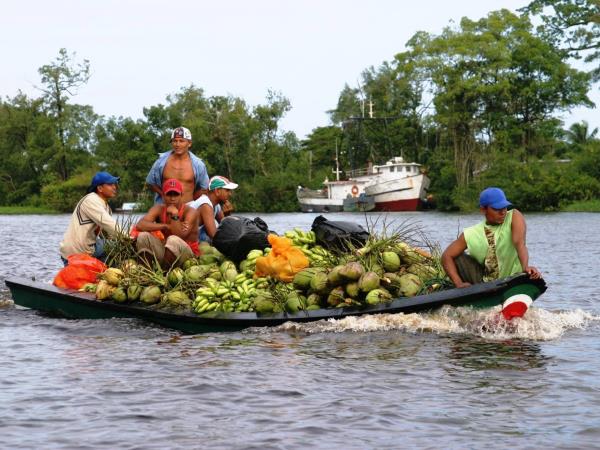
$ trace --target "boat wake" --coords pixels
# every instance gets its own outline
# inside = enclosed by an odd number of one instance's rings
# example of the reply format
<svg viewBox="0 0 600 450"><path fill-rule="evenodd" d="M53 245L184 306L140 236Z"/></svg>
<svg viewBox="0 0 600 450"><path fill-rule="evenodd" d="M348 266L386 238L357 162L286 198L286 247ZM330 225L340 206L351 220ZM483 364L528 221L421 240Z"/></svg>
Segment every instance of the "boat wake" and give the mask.
<svg viewBox="0 0 600 450"><path fill-rule="evenodd" d="M600 322L600 316L596 316L579 309L571 311L552 311L533 307L521 318L506 320L502 316L500 307L483 310L463 307L445 307L432 313L392 314L382 314L332 319L306 323L288 322L274 329L278 331L304 332L309 334L330 332L337 333L353 331L358 332L368 332L397 330L414 333L460 334L478 336L489 340L520 339L545 341L558 339L569 330L585 328L595 322Z"/></svg>

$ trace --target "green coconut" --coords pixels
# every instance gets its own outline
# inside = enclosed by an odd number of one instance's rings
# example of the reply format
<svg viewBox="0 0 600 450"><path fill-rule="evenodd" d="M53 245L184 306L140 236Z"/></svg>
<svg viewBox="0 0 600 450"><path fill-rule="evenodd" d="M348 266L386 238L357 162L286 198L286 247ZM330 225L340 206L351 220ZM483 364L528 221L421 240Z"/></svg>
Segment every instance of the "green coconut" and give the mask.
<svg viewBox="0 0 600 450"><path fill-rule="evenodd" d="M350 262L346 264L340 269L340 273L345 279L355 281L359 279L365 272L364 267L360 263L356 262Z"/></svg>
<svg viewBox="0 0 600 450"><path fill-rule="evenodd" d="M306 299L301 295L294 291L288 294L286 298L285 307L286 310L291 313L296 313L301 310L305 309L306 305Z"/></svg>
<svg viewBox="0 0 600 450"><path fill-rule="evenodd" d="M127 295L126 290L122 287L116 287L113 291L111 297L112 300L116 302L121 303L126 302L128 298Z"/></svg>
<svg viewBox="0 0 600 450"><path fill-rule="evenodd" d="M208 265L212 264L219 263L221 262L221 258L219 256L211 254L200 254L202 255L197 258L198 259L198 263L201 265Z"/></svg>
<svg viewBox="0 0 600 450"><path fill-rule="evenodd" d="M359 287L362 292L369 292L374 289L378 288L380 285L380 278L374 271L370 271L363 274L358 281Z"/></svg>
<svg viewBox="0 0 600 450"><path fill-rule="evenodd" d="M235 264L231 261L227 260L223 262L222 262L219 268L222 274L223 272L223 274L228 270L237 270Z"/></svg>
<svg viewBox="0 0 600 450"><path fill-rule="evenodd" d="M322 305L323 301L322 297L318 294L314 293L311 293L307 298L306 300L307 308L311 306L317 306L320 308Z"/></svg>
<svg viewBox="0 0 600 450"><path fill-rule="evenodd" d="M399 256L396 252L390 251L384 251L382 254L382 258L383 266L386 272L395 272L399 270L401 264L401 260Z"/></svg>
<svg viewBox="0 0 600 450"><path fill-rule="evenodd" d="M184 273L183 269L179 268L174 268L169 271L169 272L167 276L167 280L168 280L170 286L174 287L181 283L184 279Z"/></svg>
<svg viewBox="0 0 600 450"><path fill-rule="evenodd" d="M157 286L146 286L141 292L139 300L146 304L153 304L157 303L160 299L161 295L161 289Z"/></svg>
<svg viewBox="0 0 600 450"><path fill-rule="evenodd" d="M395 294L398 293L400 285L400 275L397 273L385 272L380 281L380 285L384 288Z"/></svg>
<svg viewBox="0 0 600 450"><path fill-rule="evenodd" d="M236 278L238 275L237 269L229 267L231 268L229 268L223 272L223 279L227 281L234 282Z"/></svg>
<svg viewBox="0 0 600 450"><path fill-rule="evenodd" d="M192 265L185 270L184 274L184 278L186 281L197 282L201 281L205 279L210 269L206 266Z"/></svg>
<svg viewBox="0 0 600 450"><path fill-rule="evenodd" d="M166 302L178 306L191 306L191 300L185 292L178 290L174 290L168 292L164 294L162 299Z"/></svg>
<svg viewBox="0 0 600 450"><path fill-rule="evenodd" d="M259 314L264 314L273 313L275 307L274 302L264 297L259 297L261 298L256 298L254 301L254 310Z"/></svg>
<svg viewBox="0 0 600 450"><path fill-rule="evenodd" d="M199 265L199 264L196 258L189 258L183 263L182 268L186 271L191 267Z"/></svg>
<svg viewBox="0 0 600 450"><path fill-rule="evenodd" d="M365 299L366 303L370 305L375 305L387 302L393 298L390 292L383 288L379 288L369 291Z"/></svg>
<svg viewBox="0 0 600 450"><path fill-rule="evenodd" d="M221 272L218 267L214 266L210 266L210 270L208 274L208 277L212 278L217 281L219 281L223 279L222 273Z"/></svg>
<svg viewBox="0 0 600 450"><path fill-rule="evenodd" d="M310 284L310 288L315 292L320 294L324 294L328 292L328 277L326 273L322 271L317 271L312 278Z"/></svg>
<svg viewBox="0 0 600 450"><path fill-rule="evenodd" d="M422 287L422 283L420 279L417 275L410 273L404 273L400 278L400 295L407 297L412 297L416 295Z"/></svg>
<svg viewBox="0 0 600 450"><path fill-rule="evenodd" d="M409 265L416 263L425 261L426 258L419 253L412 247L406 243L402 242L397 244L395 248L397 252L401 257L403 263Z"/></svg>
<svg viewBox="0 0 600 450"><path fill-rule="evenodd" d="M112 293L115 288L114 286L113 286L105 280L100 280L97 285L95 291L96 298L101 301L111 297Z"/></svg>
<svg viewBox="0 0 600 450"><path fill-rule="evenodd" d="M333 288L330 292L327 298L327 305L331 307L335 307L336 306L344 301L345 293L345 291L343 287L338 286L338 287Z"/></svg>
<svg viewBox="0 0 600 450"><path fill-rule="evenodd" d="M127 259L121 263L121 268L124 273L134 273L136 272L138 268L138 264L136 260L132 259Z"/></svg>
<svg viewBox="0 0 600 450"><path fill-rule="evenodd" d="M110 285L114 286L118 286L120 281L124 278L124 273L122 270L115 268L109 268L101 274L99 278L106 280Z"/></svg>
<svg viewBox="0 0 600 450"><path fill-rule="evenodd" d="M346 294L352 298L358 298L360 294L360 289L359 284L357 281L353 281L355 282L348 283L345 287Z"/></svg>
<svg viewBox="0 0 600 450"><path fill-rule="evenodd" d="M378 275L376 276L382 277L385 272L384 267L378 263L374 263L372 264L371 265L371 269L370 271L375 273Z"/></svg>
<svg viewBox="0 0 600 450"><path fill-rule="evenodd" d="M434 278L438 275L437 270L433 267L429 265L422 263L413 263L407 268L407 272L417 275L420 279L425 281Z"/></svg>
<svg viewBox="0 0 600 450"><path fill-rule="evenodd" d="M134 301L138 300L140 296L142 291L142 287L136 284L132 284L134 285L130 285L127 289L127 296L129 300Z"/></svg>
<svg viewBox="0 0 600 450"><path fill-rule="evenodd" d="M199 245L200 254L203 256L214 256L217 261L214 261L221 263L224 259L224 255L215 247L211 245L204 241L201 241Z"/></svg>
<svg viewBox="0 0 600 450"><path fill-rule="evenodd" d="M333 287L335 287L341 285L345 280L345 278L341 273L344 267L343 265L338 265L333 268L328 274L328 284Z"/></svg>
<svg viewBox="0 0 600 450"><path fill-rule="evenodd" d="M306 290L310 289L311 281L315 274L318 270L314 268L306 268L295 274L293 280L293 284L296 289Z"/></svg>

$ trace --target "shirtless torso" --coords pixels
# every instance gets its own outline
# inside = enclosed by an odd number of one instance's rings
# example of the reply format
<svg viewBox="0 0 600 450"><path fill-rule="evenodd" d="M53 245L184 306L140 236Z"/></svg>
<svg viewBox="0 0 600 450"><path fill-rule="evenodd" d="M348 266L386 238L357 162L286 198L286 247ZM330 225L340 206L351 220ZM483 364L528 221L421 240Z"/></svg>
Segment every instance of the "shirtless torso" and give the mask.
<svg viewBox="0 0 600 450"><path fill-rule="evenodd" d="M194 173L189 153L185 153L184 155L178 155L173 153L168 159L164 168L163 175L164 180L172 178L179 180L183 186L183 196L182 198L184 204L194 199L194 194L195 182Z"/></svg>

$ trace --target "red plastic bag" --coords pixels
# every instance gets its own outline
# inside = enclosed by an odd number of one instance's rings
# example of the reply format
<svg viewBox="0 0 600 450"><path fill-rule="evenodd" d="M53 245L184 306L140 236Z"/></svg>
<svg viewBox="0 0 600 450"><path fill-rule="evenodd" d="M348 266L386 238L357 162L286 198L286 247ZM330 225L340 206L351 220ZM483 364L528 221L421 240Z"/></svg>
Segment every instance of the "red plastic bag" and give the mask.
<svg viewBox="0 0 600 450"><path fill-rule="evenodd" d="M53 282L54 285L61 288L75 289L79 289L87 283L96 283L97 275L105 271L107 267L103 262L87 254L76 254L68 257L68 265L59 271Z"/></svg>

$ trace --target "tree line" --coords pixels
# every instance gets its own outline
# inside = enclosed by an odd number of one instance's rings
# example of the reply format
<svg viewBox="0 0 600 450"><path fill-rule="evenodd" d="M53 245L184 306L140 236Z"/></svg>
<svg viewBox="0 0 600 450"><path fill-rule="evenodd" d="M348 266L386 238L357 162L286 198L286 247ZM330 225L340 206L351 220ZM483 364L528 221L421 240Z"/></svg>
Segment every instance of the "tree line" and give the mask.
<svg viewBox="0 0 600 450"><path fill-rule="evenodd" d="M600 143L593 128L583 121L565 130L558 116L578 106L593 106L588 94L600 76L599 6L597 0L535 0L517 14L502 9L476 21L466 18L436 34L418 31L405 45L405 50L377 66L364 69L358 86L346 85L339 95L337 105L329 112L331 124L316 128L301 142L294 133L280 130L280 121L293 105L281 93L269 92L263 104L249 106L242 98L231 96L208 96L197 86L184 87L161 104L143 108L143 119L101 117L90 106L77 104L72 99L90 77L90 63L63 49L52 63L40 67L40 97L31 98L21 93L0 103L0 205L42 205L70 212L94 172L100 169L122 176L119 201L152 201L143 184L147 173L158 153L168 149L170 129L182 125L192 130L194 152L205 160L210 175L222 174L241 184L234 201L239 211L298 211L295 193L298 184L317 188L325 177L331 177L336 150L343 169L363 167L369 160L378 163L400 154L407 160L421 163L432 180L431 189L439 209L472 208L474 198L483 186L498 185L523 210L555 210L571 202L600 198ZM592 69L583 72L571 64L580 58Z"/></svg>

